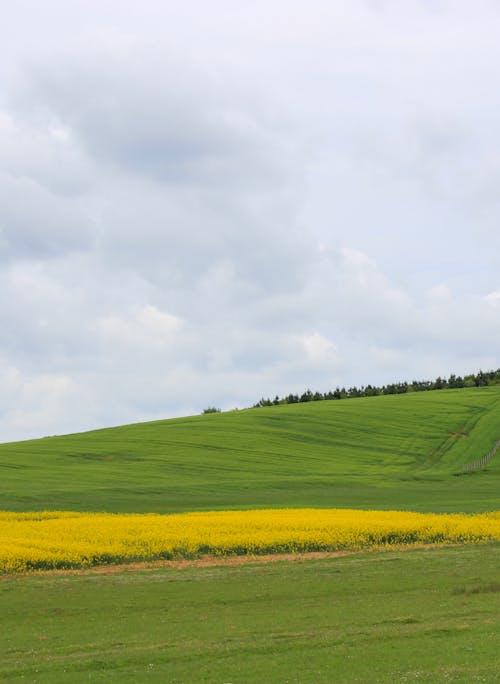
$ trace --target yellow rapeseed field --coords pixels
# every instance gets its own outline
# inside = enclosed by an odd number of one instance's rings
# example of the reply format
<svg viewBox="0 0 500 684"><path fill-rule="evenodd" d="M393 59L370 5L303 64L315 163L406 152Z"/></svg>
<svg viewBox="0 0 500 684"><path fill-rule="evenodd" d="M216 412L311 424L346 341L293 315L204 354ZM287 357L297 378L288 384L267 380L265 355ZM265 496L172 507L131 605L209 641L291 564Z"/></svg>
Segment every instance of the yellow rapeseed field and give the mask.
<svg viewBox="0 0 500 684"><path fill-rule="evenodd" d="M473 515L451 514L426 514L392 511L373 511L334 509L286 509L270 510L203 512L169 515L147 514L109 514L61 512L20 513L0 512L0 573L11 573L29 570L80 567L109 563L159 559L190 558L206 554L218 556L283 552L353 549L412 543L454 543L500 540L500 512Z"/></svg>

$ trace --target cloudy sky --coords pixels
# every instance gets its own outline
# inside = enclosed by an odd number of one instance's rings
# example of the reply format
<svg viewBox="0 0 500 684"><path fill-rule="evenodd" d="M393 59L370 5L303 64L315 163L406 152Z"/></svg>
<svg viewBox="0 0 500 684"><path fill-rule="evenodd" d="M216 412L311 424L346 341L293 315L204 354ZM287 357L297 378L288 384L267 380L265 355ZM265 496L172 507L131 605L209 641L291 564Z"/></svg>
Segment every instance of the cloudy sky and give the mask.
<svg viewBox="0 0 500 684"><path fill-rule="evenodd" d="M228 0L20 0L3 9L0 41L0 442L198 412L210 404L226 409L251 405L262 396L356 384L379 383L500 367L500 5L495 1L433 0L255 0L251 3Z"/></svg>

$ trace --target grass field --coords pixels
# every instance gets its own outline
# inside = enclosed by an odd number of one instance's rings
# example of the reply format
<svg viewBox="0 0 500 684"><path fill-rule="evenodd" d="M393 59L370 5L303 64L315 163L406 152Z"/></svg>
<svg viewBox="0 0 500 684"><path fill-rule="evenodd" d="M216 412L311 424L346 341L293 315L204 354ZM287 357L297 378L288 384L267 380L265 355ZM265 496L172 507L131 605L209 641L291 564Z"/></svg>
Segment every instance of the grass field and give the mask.
<svg viewBox="0 0 500 684"><path fill-rule="evenodd" d="M147 682L231 684L308 684L362 682L497 682L500 669L500 546L499 542L424 550L362 552L344 557L220 567L122 569L113 573L9 575L0 580L0 680L11 682ZM0 511L60 510L129 513L308 507L474 513L500 510L500 450L483 471L462 475L463 465L484 456L500 438L500 388L489 387L272 407L131 425L79 434L0 445ZM42 535L31 541L24 530L17 537L18 548L42 550ZM7 535L17 535L8 524ZM83 539L92 546L92 534Z"/></svg>
<svg viewBox="0 0 500 684"><path fill-rule="evenodd" d="M484 471L461 476L462 465L486 454L500 437L500 387L487 387L280 406L146 423L65 436L0 445L0 510L79 510L122 512L168 512L227 509L286 507L339 507L447 512L458 511L478 512L499 509L500 452Z"/></svg>
<svg viewBox="0 0 500 684"><path fill-rule="evenodd" d="M352 682L462 682L497 682L500 669L500 544L456 548L363 554L324 560L176 570L155 569L107 575L49 576L0 579L0 679L9 682L147 682L232 684L326 684Z"/></svg>

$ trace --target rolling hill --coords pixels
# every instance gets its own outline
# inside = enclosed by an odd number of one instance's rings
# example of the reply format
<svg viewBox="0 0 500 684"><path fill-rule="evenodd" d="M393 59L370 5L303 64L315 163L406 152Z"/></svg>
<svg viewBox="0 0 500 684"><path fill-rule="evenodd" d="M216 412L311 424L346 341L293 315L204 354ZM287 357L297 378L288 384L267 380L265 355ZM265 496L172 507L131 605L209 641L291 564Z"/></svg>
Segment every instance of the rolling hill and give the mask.
<svg viewBox="0 0 500 684"><path fill-rule="evenodd" d="M500 387L482 387L277 406L128 425L82 433L0 445L0 510L77 510L121 512L161 512L272 507L341 507L427 511L485 511L499 509L500 451L485 470L462 475L463 465L483 456L500 437Z"/></svg>

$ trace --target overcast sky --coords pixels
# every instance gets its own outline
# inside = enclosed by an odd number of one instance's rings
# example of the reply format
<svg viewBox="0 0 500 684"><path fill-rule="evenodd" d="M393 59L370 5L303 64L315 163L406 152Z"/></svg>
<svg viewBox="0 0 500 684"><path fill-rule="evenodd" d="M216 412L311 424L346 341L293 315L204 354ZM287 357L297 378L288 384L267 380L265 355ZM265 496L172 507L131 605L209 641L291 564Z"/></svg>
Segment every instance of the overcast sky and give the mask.
<svg viewBox="0 0 500 684"><path fill-rule="evenodd" d="M500 367L500 3L451 0L255 0L251 3L234 0L19 0L3 8L0 40L0 442L198 412L210 404L225 409L249 406L262 396L426 377Z"/></svg>

